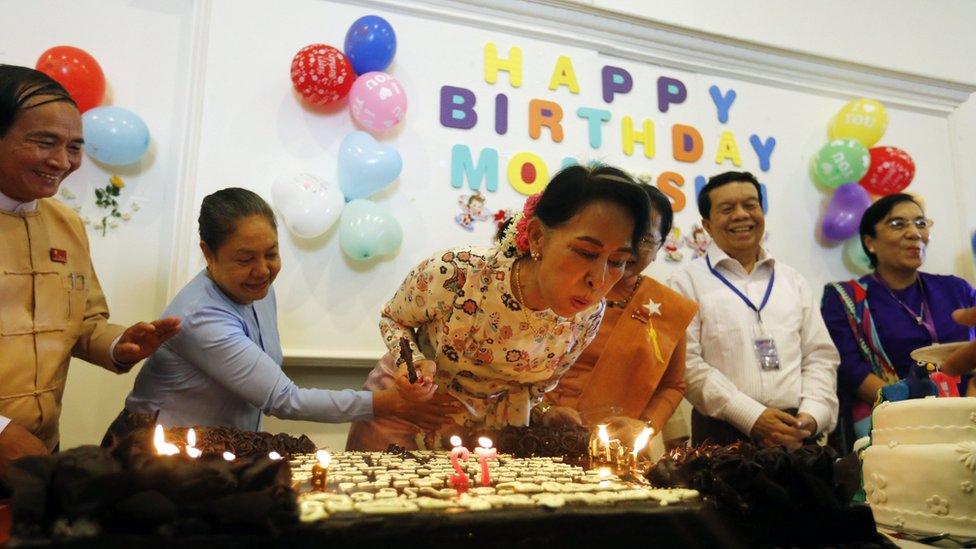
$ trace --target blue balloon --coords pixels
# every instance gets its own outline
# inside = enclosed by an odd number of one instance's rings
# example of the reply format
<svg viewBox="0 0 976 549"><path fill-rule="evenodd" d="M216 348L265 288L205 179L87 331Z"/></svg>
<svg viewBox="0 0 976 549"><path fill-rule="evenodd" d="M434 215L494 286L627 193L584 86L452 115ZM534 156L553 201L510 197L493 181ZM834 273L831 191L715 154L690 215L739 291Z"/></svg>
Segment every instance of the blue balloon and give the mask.
<svg viewBox="0 0 976 549"><path fill-rule="evenodd" d="M142 158L149 146L150 136L148 128L143 120L131 111L116 106L104 106L88 110L82 116L83 123L84 147L87 153L98 162L115 166L132 164Z"/></svg>
<svg viewBox="0 0 976 549"><path fill-rule="evenodd" d="M357 76L368 72L385 70L391 62L396 52L396 35L391 25L381 17L373 15L369 15L360 18L353 23L347 32L344 44L344 50Z"/></svg>
<svg viewBox="0 0 976 549"><path fill-rule="evenodd" d="M358 261L368 260L380 255L387 255L395 253L402 243L403 231L396 219L384 208L366 199L357 199L347 203L340 217L339 239L340 247L349 258Z"/></svg>
<svg viewBox="0 0 976 549"><path fill-rule="evenodd" d="M363 131L354 131L347 135L340 144L338 163L338 175L340 188L347 201L370 196L391 184L399 175L402 169L402 159L399 153L392 147L378 142L369 134Z"/></svg>
<svg viewBox="0 0 976 549"><path fill-rule="evenodd" d="M976 232L973 233L971 244L972 248L972 250L975 257L976 255Z"/></svg>

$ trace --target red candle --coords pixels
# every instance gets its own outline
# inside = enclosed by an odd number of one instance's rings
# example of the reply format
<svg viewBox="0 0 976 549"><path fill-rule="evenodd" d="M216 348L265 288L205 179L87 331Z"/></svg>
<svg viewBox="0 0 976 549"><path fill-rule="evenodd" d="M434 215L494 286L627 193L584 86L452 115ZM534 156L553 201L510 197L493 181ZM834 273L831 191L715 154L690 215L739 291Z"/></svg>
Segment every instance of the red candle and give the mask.
<svg viewBox="0 0 976 549"><path fill-rule="evenodd" d="M486 487L490 485L490 475L487 461L489 458L493 458L497 459L497 450L493 448L491 439L487 437L481 437L478 439L479 447L475 448L475 452L479 457L482 472L481 481L481 485Z"/></svg>
<svg viewBox="0 0 976 549"><path fill-rule="evenodd" d="M456 488L460 494L467 490L469 482L467 474L461 465L460 461L467 462L470 456L469 450L463 446L460 437L455 435L451 437L450 441L453 447L451 454L451 463L457 474L451 478L452 486Z"/></svg>

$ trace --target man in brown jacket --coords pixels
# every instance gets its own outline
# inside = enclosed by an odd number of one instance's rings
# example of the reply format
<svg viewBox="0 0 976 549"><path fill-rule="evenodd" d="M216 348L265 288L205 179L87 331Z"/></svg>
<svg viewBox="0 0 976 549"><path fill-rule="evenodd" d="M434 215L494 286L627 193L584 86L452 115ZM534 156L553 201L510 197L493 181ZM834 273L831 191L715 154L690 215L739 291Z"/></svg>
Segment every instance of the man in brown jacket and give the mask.
<svg viewBox="0 0 976 549"><path fill-rule="evenodd" d="M108 309L91 262L84 224L72 210L50 198L55 195L62 180L80 166L83 141L81 118L75 103L61 85L40 72L23 67L0 65L0 481L4 478L9 462L25 455L44 454L59 447L58 421L69 362L72 355L117 373L127 372L134 364L152 354L162 342L179 332L179 318L166 318L149 323L141 322L128 328L107 323Z"/></svg>

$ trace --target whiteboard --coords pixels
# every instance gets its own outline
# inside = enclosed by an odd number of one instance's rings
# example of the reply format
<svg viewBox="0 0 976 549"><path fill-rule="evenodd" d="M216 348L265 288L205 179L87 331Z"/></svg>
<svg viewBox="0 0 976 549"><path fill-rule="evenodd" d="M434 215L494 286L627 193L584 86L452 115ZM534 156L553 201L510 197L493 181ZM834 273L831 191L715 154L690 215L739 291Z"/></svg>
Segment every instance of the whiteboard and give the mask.
<svg viewBox="0 0 976 549"><path fill-rule="evenodd" d="M395 256L363 263L348 260L340 251L336 229L315 240L300 240L280 229L283 268L275 284L279 306L279 326L286 359L368 363L385 352L378 329L379 312L413 266L441 249L464 244L488 245L495 229L491 222L477 222L472 233L455 224L459 197L473 191L451 186L451 150L457 144L468 146L475 158L487 146L499 152L498 190L484 192L488 211L519 207L524 197L509 184L506 165L517 153L530 152L543 158L552 174L566 157L607 162L639 174L681 173L687 205L676 216L676 225L687 234L699 218L694 201L694 178L732 169L751 170L768 187L767 246L773 255L802 271L816 289L827 281L852 277L842 263L842 247L818 242L814 234L826 196L812 184L807 173L808 160L826 141L827 121L850 97L814 92L790 82L774 85L729 78L723 70L692 72L622 58L599 48L574 46L571 40L537 39L530 30L458 23L391 7L371 8L327 1L297 1L280 8L258 1L215 0L211 5L206 42L196 175L186 207L192 207L194 222L203 196L227 186L243 186L269 199L272 181L286 174L313 173L336 185L335 160L342 137L357 129L345 104L323 110L303 106L292 88L288 73L292 56L305 45L322 42L341 48L347 27L361 15L376 14L388 19L398 34L397 56L388 71L405 86L409 102L406 118L396 131L379 139L399 150L405 164L399 181L372 198L392 212L405 230L402 247ZM925 270L950 274L968 247L956 207L947 121L941 114L889 105L889 127L882 142L907 150L916 161L916 179L910 190L924 195L930 215L938 220ZM468 130L444 127L440 120L440 93L444 85L468 88L477 98L478 125ZM544 127L538 140L528 137L528 109L532 98L557 102L563 110L564 141L555 144ZM517 89L503 71L494 85L484 79L484 47L494 42L503 58L514 45L522 50L523 82ZM642 119L651 119L655 128L655 155L648 160L638 150L630 157L622 151L621 120L630 115L639 129ZM695 126L703 136L703 156L694 163L677 162L672 155L671 128L675 123ZM632 76L633 90L604 102L600 71L607 65L625 69ZM601 147L591 147L586 121L575 115L580 106L610 110L613 118L603 126ZM687 99L661 112L658 105L658 78L680 79L687 91ZM576 95L564 86L548 89L558 57L570 57L580 88ZM726 123L720 123L708 88L714 85L738 93ZM722 131L733 133L743 165L713 161ZM748 139L753 134L777 139L768 171L763 171ZM184 234L186 279L205 265L196 249L195 226ZM503 136L494 131L494 97L501 92L508 98L508 129ZM669 263L660 258L647 272L662 281L686 263Z"/></svg>

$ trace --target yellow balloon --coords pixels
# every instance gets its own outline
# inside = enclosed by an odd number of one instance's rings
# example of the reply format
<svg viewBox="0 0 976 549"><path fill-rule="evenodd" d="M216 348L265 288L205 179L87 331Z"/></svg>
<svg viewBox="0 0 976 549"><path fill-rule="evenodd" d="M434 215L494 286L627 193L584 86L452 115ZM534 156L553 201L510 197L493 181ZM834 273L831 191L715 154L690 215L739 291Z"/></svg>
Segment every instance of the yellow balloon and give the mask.
<svg viewBox="0 0 976 549"><path fill-rule="evenodd" d="M879 101L871 99L857 99L849 102L834 116L830 123L828 132L831 139L846 138L858 140L867 147L871 147L880 140L886 129L888 118L884 107Z"/></svg>

